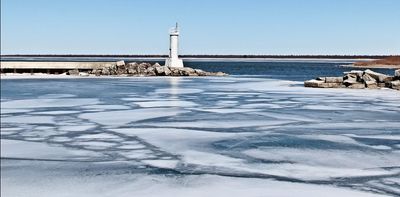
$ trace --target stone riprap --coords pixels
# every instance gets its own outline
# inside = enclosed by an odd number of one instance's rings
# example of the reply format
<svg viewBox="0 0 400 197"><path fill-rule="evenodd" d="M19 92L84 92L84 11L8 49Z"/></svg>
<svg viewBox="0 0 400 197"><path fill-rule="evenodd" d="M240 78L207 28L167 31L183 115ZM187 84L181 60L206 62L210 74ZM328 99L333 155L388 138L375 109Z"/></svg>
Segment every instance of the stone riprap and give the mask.
<svg viewBox="0 0 400 197"><path fill-rule="evenodd" d="M112 65L100 66L91 70L87 72L80 72L76 69L67 71L69 75L84 75L107 76L227 76L228 74L221 72L210 72L204 71L200 69L195 69L188 67L179 68L163 66L157 63L153 64L147 63L140 63L134 62L130 63L126 63L123 61L119 61Z"/></svg>
<svg viewBox="0 0 400 197"><path fill-rule="evenodd" d="M354 70L349 72L345 72L343 77L319 77L315 79L303 82L305 87L320 88L343 88L362 89L367 88L371 89L384 88L384 87L393 89L400 90L400 69L395 71L394 76L390 76L367 69L366 71Z"/></svg>

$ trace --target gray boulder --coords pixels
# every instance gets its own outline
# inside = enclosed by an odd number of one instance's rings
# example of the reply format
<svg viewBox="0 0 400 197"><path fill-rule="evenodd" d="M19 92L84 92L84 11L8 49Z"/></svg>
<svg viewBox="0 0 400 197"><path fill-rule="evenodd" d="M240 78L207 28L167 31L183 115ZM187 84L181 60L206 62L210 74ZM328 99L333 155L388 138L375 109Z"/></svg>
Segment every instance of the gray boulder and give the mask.
<svg viewBox="0 0 400 197"><path fill-rule="evenodd" d="M121 61L117 61L116 64L117 67L124 66L125 66L125 63L122 59Z"/></svg>
<svg viewBox="0 0 400 197"><path fill-rule="evenodd" d="M200 69L194 69L197 75L200 76L206 76L207 74L208 73Z"/></svg>
<svg viewBox="0 0 400 197"><path fill-rule="evenodd" d="M171 70L166 66L157 66L156 68L155 66L155 71L157 75L162 76L169 76L171 74Z"/></svg>
<svg viewBox="0 0 400 197"><path fill-rule="evenodd" d="M375 81L365 81L365 87L368 88L373 89L377 89L378 87L378 83Z"/></svg>
<svg viewBox="0 0 400 197"><path fill-rule="evenodd" d="M79 76L86 76L84 77L90 76L88 72L79 72Z"/></svg>
<svg viewBox="0 0 400 197"><path fill-rule="evenodd" d="M346 87L353 89L364 89L365 88L365 84L361 83L356 83L352 84Z"/></svg>
<svg viewBox="0 0 400 197"><path fill-rule="evenodd" d="M368 74L364 74L362 77L363 81L366 82L378 82L375 80L376 79L372 77Z"/></svg>
<svg viewBox="0 0 400 197"><path fill-rule="evenodd" d="M343 79L344 79L343 84L346 86L350 86L350 85L358 83L357 79L357 75L353 74L348 74L344 76Z"/></svg>
<svg viewBox="0 0 400 197"><path fill-rule="evenodd" d="M135 68L128 68L127 71L128 76L129 75L133 75L137 74L137 69Z"/></svg>
<svg viewBox="0 0 400 197"><path fill-rule="evenodd" d="M96 76L100 76L102 72L102 70L100 69L94 69L93 71L92 69L92 74L94 74Z"/></svg>
<svg viewBox="0 0 400 197"><path fill-rule="evenodd" d="M400 79L400 69L396 70L395 69L395 74L394 75L395 79Z"/></svg>
<svg viewBox="0 0 400 197"><path fill-rule="evenodd" d="M146 73L147 71L147 76L156 76L156 71L154 70L157 70L153 67L148 67Z"/></svg>
<svg viewBox="0 0 400 197"><path fill-rule="evenodd" d="M368 69L364 71L364 74L367 74L374 78L375 80L381 83L382 83L386 82L391 81L391 76L390 76L380 73L375 72L369 69Z"/></svg>
<svg viewBox="0 0 400 197"><path fill-rule="evenodd" d="M79 70L77 69L72 69L74 70L69 70L68 73L68 75L72 75L76 76L79 75Z"/></svg>
<svg viewBox="0 0 400 197"><path fill-rule="evenodd" d="M342 83L343 81L343 77L325 77L325 82L328 83Z"/></svg>
<svg viewBox="0 0 400 197"><path fill-rule="evenodd" d="M396 81L391 81L390 84L390 88L398 90L400 90L400 80L394 80Z"/></svg>
<svg viewBox="0 0 400 197"><path fill-rule="evenodd" d="M146 75L147 73L147 65L143 64L139 64L137 67L137 74L142 75Z"/></svg>
<svg viewBox="0 0 400 197"><path fill-rule="evenodd" d="M214 74L216 75L214 76L227 76L227 74L222 72L218 72Z"/></svg>
<svg viewBox="0 0 400 197"><path fill-rule="evenodd" d="M149 63L148 63L144 62L146 63L141 63L140 62L139 67L143 67L147 69L147 68L153 66Z"/></svg>
<svg viewBox="0 0 400 197"><path fill-rule="evenodd" d="M102 75L110 75L111 73L110 74L110 69L108 67L104 67L103 69L102 67L101 74Z"/></svg>
<svg viewBox="0 0 400 197"><path fill-rule="evenodd" d="M184 68L179 68L179 74L182 76L197 76L197 74L196 74L194 69L187 67L182 67Z"/></svg>
<svg viewBox="0 0 400 197"><path fill-rule="evenodd" d="M364 73L364 71L358 70L352 70L349 72L345 72L343 73L347 75L348 74L355 75L359 78L361 78Z"/></svg>
<svg viewBox="0 0 400 197"><path fill-rule="evenodd" d="M304 82L304 86L306 87L321 88L339 88L343 85L340 83L326 83L322 80L320 79L322 78L320 78L316 79L307 81Z"/></svg>
<svg viewBox="0 0 400 197"><path fill-rule="evenodd" d="M136 69L137 68L139 64L135 62L130 62L132 63L128 63L126 66L127 69L131 68Z"/></svg>
<svg viewBox="0 0 400 197"><path fill-rule="evenodd" d="M304 82L304 86L306 87L310 87L317 88L321 85L319 84L323 84L325 82L321 80L312 79L314 80L309 80Z"/></svg>

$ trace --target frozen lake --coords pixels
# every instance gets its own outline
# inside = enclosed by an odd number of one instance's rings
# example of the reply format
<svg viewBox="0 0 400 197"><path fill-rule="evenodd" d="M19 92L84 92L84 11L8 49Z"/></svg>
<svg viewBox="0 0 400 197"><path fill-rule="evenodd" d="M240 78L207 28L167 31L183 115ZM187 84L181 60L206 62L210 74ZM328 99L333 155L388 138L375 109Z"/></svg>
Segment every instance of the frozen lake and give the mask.
<svg viewBox="0 0 400 197"><path fill-rule="evenodd" d="M13 79L1 81L1 196L294 196L400 196L400 91L388 90L310 89L302 87L302 82L270 79L260 77L233 76L221 78L109 78L47 79Z"/></svg>

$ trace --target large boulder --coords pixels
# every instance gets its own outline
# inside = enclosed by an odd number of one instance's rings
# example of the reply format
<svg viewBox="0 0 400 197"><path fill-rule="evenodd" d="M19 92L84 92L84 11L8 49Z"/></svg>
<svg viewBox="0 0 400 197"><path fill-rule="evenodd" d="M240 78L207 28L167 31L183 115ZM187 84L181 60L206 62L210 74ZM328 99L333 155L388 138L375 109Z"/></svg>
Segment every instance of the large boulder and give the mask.
<svg viewBox="0 0 400 197"><path fill-rule="evenodd" d="M375 81L365 81L364 84L365 82L365 87L368 88L373 89L377 89L378 87L378 83Z"/></svg>
<svg viewBox="0 0 400 197"><path fill-rule="evenodd" d="M362 77L363 81L366 82L375 82L376 83L377 82L375 78L371 77L370 75L365 73Z"/></svg>
<svg viewBox="0 0 400 197"><path fill-rule="evenodd" d="M182 76L197 76L197 75L194 69L187 67L182 67L184 68L179 68L179 74Z"/></svg>
<svg viewBox="0 0 400 197"><path fill-rule="evenodd" d="M207 76L207 72L204 71L200 69L194 69L197 75L200 76Z"/></svg>
<svg viewBox="0 0 400 197"><path fill-rule="evenodd" d="M127 69L131 68L136 69L137 68L139 64L136 62L131 62L132 63L128 63L126 66Z"/></svg>
<svg viewBox="0 0 400 197"><path fill-rule="evenodd" d="M143 62L145 63L141 63L137 66L142 67L143 67L147 69L147 68L153 66L149 63Z"/></svg>
<svg viewBox="0 0 400 197"><path fill-rule="evenodd" d="M171 70L166 66L157 66L156 68L155 66L155 71L157 75L162 76L169 76L171 74Z"/></svg>
<svg viewBox="0 0 400 197"><path fill-rule="evenodd" d="M390 88L398 90L400 90L400 80L394 80L396 81L391 81L390 84Z"/></svg>
<svg viewBox="0 0 400 197"><path fill-rule="evenodd" d="M117 61L116 64L117 67L125 66L125 61L121 60L122 61Z"/></svg>
<svg viewBox="0 0 400 197"><path fill-rule="evenodd" d="M342 83L343 81L343 77L325 77L325 83Z"/></svg>
<svg viewBox="0 0 400 197"><path fill-rule="evenodd" d="M148 65L141 63L143 64L139 64L137 67L137 74L142 75L146 75L147 73L147 69Z"/></svg>
<svg viewBox="0 0 400 197"><path fill-rule="evenodd" d="M317 88L321 85L319 84L323 84L325 82L321 80L312 79L314 80L309 80L304 82L304 86L306 87L310 87Z"/></svg>
<svg viewBox="0 0 400 197"><path fill-rule="evenodd" d="M90 76L88 72L79 72L79 76L84 76L85 77Z"/></svg>
<svg viewBox="0 0 400 197"><path fill-rule="evenodd" d="M364 73L364 71L358 70L352 70L349 72L344 72L345 75L349 74L354 75L355 75L359 78L361 78Z"/></svg>
<svg viewBox="0 0 400 197"><path fill-rule="evenodd" d="M348 73L350 74L346 74L343 78L344 79L343 83L346 87L351 85L354 84L358 83L357 76L358 75L354 74Z"/></svg>
<svg viewBox="0 0 400 197"><path fill-rule="evenodd" d="M395 79L400 79L400 69L396 70L395 69L395 74L394 75Z"/></svg>
<svg viewBox="0 0 400 197"><path fill-rule="evenodd" d="M179 68L173 67L169 67L169 68L171 72L171 74L169 75L174 76L180 76Z"/></svg>
<svg viewBox="0 0 400 197"><path fill-rule="evenodd" d="M138 74L137 69L138 68L128 68L127 70L127 74L130 75L134 75Z"/></svg>
<svg viewBox="0 0 400 197"><path fill-rule="evenodd" d="M317 78L317 79L306 81L305 80L304 85L305 87L322 88L339 88L343 85L340 83L326 83L322 80L320 79L322 78Z"/></svg>
<svg viewBox="0 0 400 197"><path fill-rule="evenodd" d="M365 84L361 83L356 83L352 84L348 86L347 87L347 88L356 89L364 89L365 88Z"/></svg>
<svg viewBox="0 0 400 197"><path fill-rule="evenodd" d="M74 70L69 70L68 73L68 75L72 75L77 76L79 75L79 70L77 69L72 69Z"/></svg>
<svg viewBox="0 0 400 197"><path fill-rule="evenodd" d="M110 75L111 74L109 69L107 68L103 68L101 71L101 75Z"/></svg>
<svg viewBox="0 0 400 197"><path fill-rule="evenodd" d="M126 66L121 66L123 67L120 67L116 70L116 74L119 75L127 74L127 70L128 69L124 68Z"/></svg>
<svg viewBox="0 0 400 197"><path fill-rule="evenodd" d="M94 69L92 70L92 74L94 74L96 76L100 76L102 74L102 70L100 69Z"/></svg>
<svg viewBox="0 0 400 197"><path fill-rule="evenodd" d="M156 76L156 71L154 70L157 70L153 67L148 67L146 73L147 71L147 76Z"/></svg>
<svg viewBox="0 0 400 197"><path fill-rule="evenodd" d="M381 73L375 72L369 69L368 69L364 71L364 74L367 74L374 78L375 80L381 83L383 83L388 82L392 80L392 77Z"/></svg>
<svg viewBox="0 0 400 197"><path fill-rule="evenodd" d="M164 72L165 76L167 76L171 75L171 70L166 66L165 65Z"/></svg>
<svg viewBox="0 0 400 197"><path fill-rule="evenodd" d="M398 70L395 70L395 75L393 76L400 77L400 69L396 69Z"/></svg>
<svg viewBox="0 0 400 197"><path fill-rule="evenodd" d="M222 72L217 72L216 71L215 76L227 76L227 74Z"/></svg>

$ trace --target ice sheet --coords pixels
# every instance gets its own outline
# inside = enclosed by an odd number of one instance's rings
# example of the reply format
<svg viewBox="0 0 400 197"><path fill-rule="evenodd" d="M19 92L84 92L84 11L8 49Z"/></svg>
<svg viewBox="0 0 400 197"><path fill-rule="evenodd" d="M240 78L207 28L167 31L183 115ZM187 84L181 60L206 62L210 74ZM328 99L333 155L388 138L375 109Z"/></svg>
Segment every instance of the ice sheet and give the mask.
<svg viewBox="0 0 400 197"><path fill-rule="evenodd" d="M400 173L400 145L399 92L387 90L309 89L296 82L235 76L227 78L189 78L182 80L167 78L152 79L148 78L96 78L92 89L82 86L82 81L57 79L76 88L72 89L62 89L63 95L46 89L26 95L13 94L6 90L1 99L2 183L6 180L6 193L15 196L22 192L55 196L63 192L69 183L72 189L66 190L96 195L115 196L133 195L157 196L159 190L165 196L217 195L262 196L272 194L308 196L335 195L398 195L398 185L396 179ZM23 91L27 82L21 80L14 83Z"/></svg>

